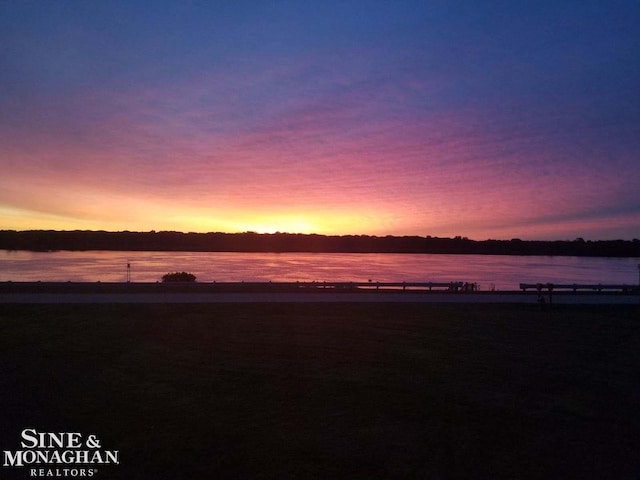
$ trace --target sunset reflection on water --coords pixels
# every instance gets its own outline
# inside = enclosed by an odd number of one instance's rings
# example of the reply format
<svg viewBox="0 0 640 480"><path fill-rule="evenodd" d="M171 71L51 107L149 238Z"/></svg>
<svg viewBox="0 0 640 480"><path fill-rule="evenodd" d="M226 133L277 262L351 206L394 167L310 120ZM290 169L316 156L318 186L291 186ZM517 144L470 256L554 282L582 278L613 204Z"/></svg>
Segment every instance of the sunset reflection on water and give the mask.
<svg viewBox="0 0 640 480"><path fill-rule="evenodd" d="M166 272L185 271L195 274L199 282L256 281L279 281L430 282L443 282L458 281L478 283L481 290L502 289L517 289L520 283L552 282L557 283L600 283L637 284L639 258L608 258L420 254L259 253L203 252L124 252L116 251L50 252L0 251L1 281L39 281L124 282L127 277L127 264L131 264L131 281L136 282L157 282Z"/></svg>

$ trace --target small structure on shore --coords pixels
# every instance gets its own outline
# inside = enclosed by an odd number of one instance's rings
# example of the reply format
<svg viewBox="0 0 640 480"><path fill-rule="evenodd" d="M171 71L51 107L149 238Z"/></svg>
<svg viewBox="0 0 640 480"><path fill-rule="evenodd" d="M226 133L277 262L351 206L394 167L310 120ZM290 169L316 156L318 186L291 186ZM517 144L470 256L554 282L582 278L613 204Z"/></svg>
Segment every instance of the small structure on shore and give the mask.
<svg viewBox="0 0 640 480"><path fill-rule="evenodd" d="M168 273L162 276L162 283L177 282L196 282L196 276L190 273L182 271L183 272L178 272Z"/></svg>

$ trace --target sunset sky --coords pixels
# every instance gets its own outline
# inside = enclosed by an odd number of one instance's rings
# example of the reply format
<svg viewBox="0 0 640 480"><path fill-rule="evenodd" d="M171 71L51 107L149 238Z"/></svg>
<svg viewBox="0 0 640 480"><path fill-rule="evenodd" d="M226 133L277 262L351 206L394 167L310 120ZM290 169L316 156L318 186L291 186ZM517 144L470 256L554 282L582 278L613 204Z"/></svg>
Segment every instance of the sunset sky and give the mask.
<svg viewBox="0 0 640 480"><path fill-rule="evenodd" d="M5 0L0 7L0 229L61 229L295 232L333 234L464 236L475 239L630 239L640 237L640 4L637 0L569 1L450 0L386 1L135 1Z"/></svg>

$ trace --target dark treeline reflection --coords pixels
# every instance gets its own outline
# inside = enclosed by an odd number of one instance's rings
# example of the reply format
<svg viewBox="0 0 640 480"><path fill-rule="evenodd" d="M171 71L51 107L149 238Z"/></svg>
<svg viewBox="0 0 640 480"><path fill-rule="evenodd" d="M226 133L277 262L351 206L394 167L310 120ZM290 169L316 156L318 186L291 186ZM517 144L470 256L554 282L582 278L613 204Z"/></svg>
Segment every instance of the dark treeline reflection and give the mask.
<svg viewBox="0 0 640 480"><path fill-rule="evenodd" d="M380 236L357 235L331 236L312 234L291 234L287 233L261 234L252 232L238 233L185 233L169 231L152 232L60 231L0 231L0 249L41 251L60 250L172 251L269 252L374 253L490 254L495 255L541 255L640 257L640 239L627 240L586 241L580 238L570 241L526 241L518 239L477 241L462 237L449 238L410 236Z"/></svg>

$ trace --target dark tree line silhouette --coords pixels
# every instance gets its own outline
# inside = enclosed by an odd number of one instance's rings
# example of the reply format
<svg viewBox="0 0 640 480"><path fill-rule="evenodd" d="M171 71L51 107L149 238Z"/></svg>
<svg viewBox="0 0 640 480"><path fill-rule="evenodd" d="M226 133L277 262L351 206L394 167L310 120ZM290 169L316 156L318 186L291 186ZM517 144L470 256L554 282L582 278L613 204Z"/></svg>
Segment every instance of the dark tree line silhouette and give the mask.
<svg viewBox="0 0 640 480"><path fill-rule="evenodd" d="M640 240L614 240L586 241L581 238L569 241L563 240L554 241L498 240L472 240L465 237L446 238L426 236L382 236L354 235L332 236L312 234L291 234L287 233L261 234L252 232L238 233L186 233L171 231L150 232L62 231L40 230L24 231L2 230L0 234L0 249L41 251L64 250L77 251L88 250L143 251L213 251L236 252L314 252L337 253L428 253L461 254L528 255L592 256L619 257L640 257Z"/></svg>

